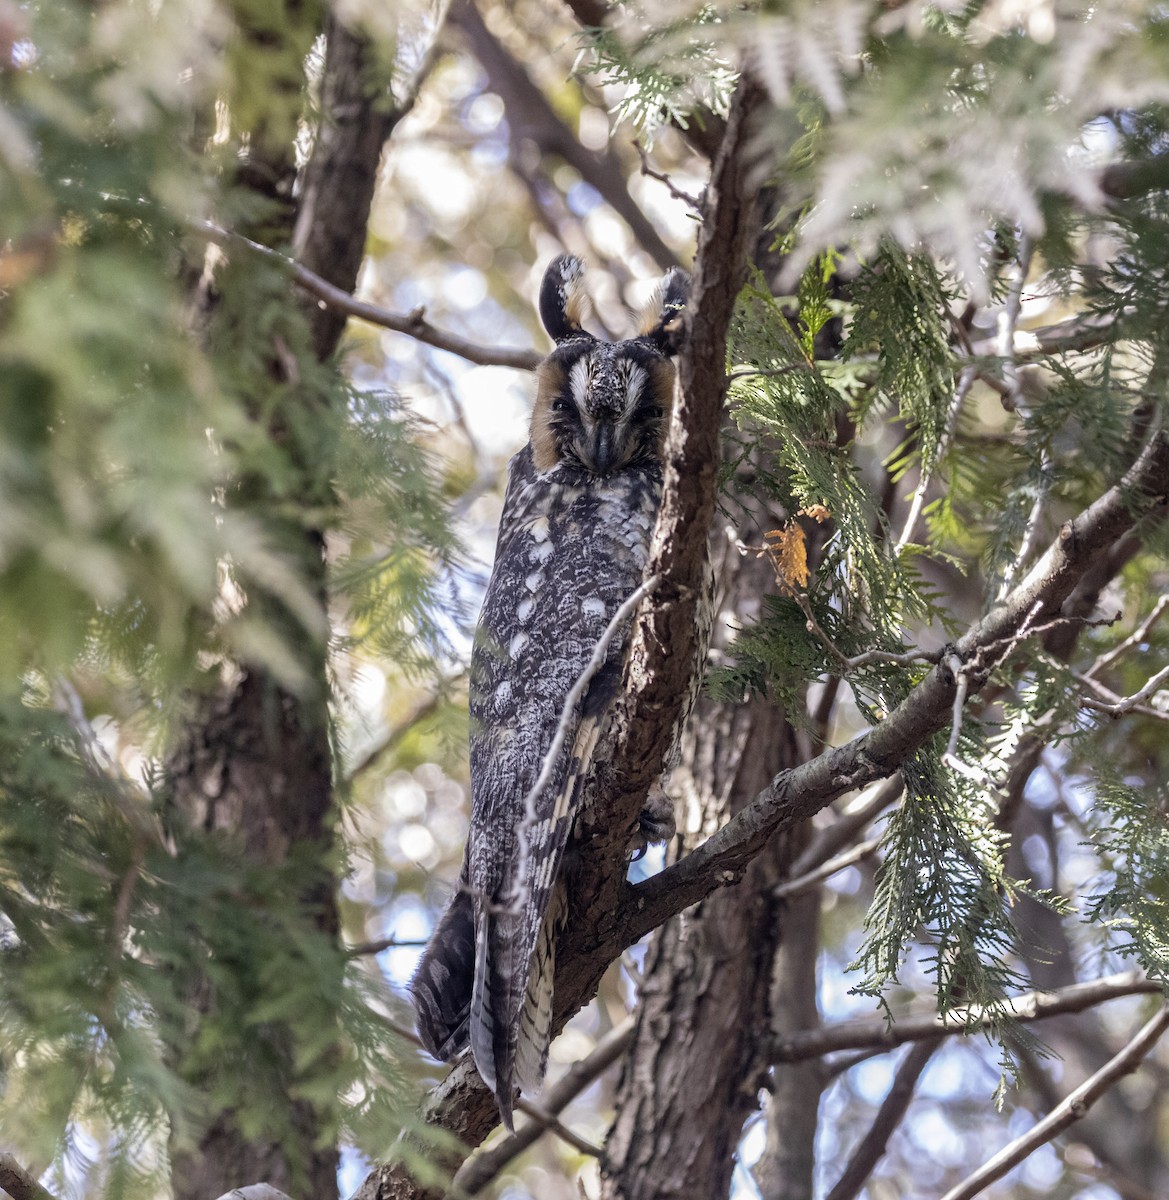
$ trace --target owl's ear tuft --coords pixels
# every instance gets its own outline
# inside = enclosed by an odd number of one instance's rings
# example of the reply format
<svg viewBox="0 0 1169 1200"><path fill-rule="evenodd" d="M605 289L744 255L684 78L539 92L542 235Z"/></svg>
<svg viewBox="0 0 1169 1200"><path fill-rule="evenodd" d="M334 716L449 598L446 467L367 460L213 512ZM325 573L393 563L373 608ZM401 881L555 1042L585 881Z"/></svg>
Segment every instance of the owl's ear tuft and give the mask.
<svg viewBox="0 0 1169 1200"><path fill-rule="evenodd" d="M543 326L556 343L577 337L591 337L582 327L582 321L588 310L588 298L583 285L585 269L583 262L575 256L561 255L551 261L544 274L539 297L539 311Z"/></svg>
<svg viewBox="0 0 1169 1200"><path fill-rule="evenodd" d="M681 348L685 335L685 310L690 290L690 277L684 270L675 266L664 278L643 310L639 321L638 336L651 342L663 355L675 355Z"/></svg>

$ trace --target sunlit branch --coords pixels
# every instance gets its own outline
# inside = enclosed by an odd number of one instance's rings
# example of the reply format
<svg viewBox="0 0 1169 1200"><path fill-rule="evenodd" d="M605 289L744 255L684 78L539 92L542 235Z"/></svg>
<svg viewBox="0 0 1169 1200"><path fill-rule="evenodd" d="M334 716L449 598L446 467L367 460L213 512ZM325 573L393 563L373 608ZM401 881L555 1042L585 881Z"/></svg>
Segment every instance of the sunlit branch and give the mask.
<svg viewBox="0 0 1169 1200"><path fill-rule="evenodd" d="M945 1014L930 1013L904 1016L890 1024L883 1018L849 1021L779 1037L773 1058L778 1062L800 1061L843 1050L891 1049L906 1042L918 1041L941 1034L963 1034L987 1028L1006 1017L1022 1024L1066 1013L1079 1012L1116 998L1162 991L1160 984L1134 971L1072 985L1053 991L1032 991L1007 1002L999 1009L954 1009Z"/></svg>
<svg viewBox="0 0 1169 1200"><path fill-rule="evenodd" d="M14 1200L55 1200L52 1194L45 1188L9 1154L0 1154L0 1187Z"/></svg>
<svg viewBox="0 0 1169 1200"><path fill-rule="evenodd" d="M543 357L531 350L484 346L436 328L426 321L424 308L420 307L405 315L398 314L358 299L287 256L248 238L205 221L194 221L191 226L194 232L225 249L238 248L279 263L288 270L295 283L322 303L342 313L411 337L420 342L454 354L478 365L500 366L533 371Z"/></svg>
<svg viewBox="0 0 1169 1200"><path fill-rule="evenodd" d="M1006 1146L982 1166L944 1196L941 1200L970 1200L1041 1147L1084 1116L1095 1103L1124 1076L1133 1072L1169 1027L1169 1005L1165 1005L1138 1032L1127 1045L1102 1068L1071 1093L1050 1113L1024 1134Z"/></svg>
<svg viewBox="0 0 1169 1200"><path fill-rule="evenodd" d="M587 1057L574 1064L562 1078L545 1090L537 1105L524 1107L524 1111L537 1110L541 1115L496 1146L469 1159L457 1173L453 1182L454 1193L469 1196L477 1195L516 1157L535 1142L559 1116L563 1109L625 1052L633 1038L634 1020L631 1016L606 1034Z"/></svg>
<svg viewBox="0 0 1169 1200"><path fill-rule="evenodd" d="M1092 691L1095 695L1085 694L1080 700L1084 706L1117 718L1133 712L1169 721L1169 713L1145 704L1169 679L1169 666L1151 677L1140 690L1130 695L1122 697L1117 695L1093 678L1076 672L1074 677Z"/></svg>

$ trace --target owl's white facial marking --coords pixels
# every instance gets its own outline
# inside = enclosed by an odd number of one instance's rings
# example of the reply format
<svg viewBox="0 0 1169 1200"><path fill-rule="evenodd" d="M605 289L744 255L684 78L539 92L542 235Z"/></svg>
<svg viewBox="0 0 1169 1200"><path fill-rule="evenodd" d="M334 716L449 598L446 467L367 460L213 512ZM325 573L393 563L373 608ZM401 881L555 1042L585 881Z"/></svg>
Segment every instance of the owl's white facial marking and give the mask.
<svg viewBox="0 0 1169 1200"><path fill-rule="evenodd" d="M672 401L674 372L669 360L639 339L612 344L579 337L561 345L541 366L531 434L534 462L541 473L563 463L582 467L593 475L609 476L633 465L659 459L666 414Z"/></svg>

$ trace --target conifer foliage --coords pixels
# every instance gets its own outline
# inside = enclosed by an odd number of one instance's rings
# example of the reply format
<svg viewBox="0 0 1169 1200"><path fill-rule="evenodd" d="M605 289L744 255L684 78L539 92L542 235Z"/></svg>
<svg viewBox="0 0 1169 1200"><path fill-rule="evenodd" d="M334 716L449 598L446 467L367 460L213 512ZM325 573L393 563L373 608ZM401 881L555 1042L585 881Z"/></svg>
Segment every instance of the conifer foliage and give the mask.
<svg viewBox="0 0 1169 1200"><path fill-rule="evenodd" d="M237 1160L298 1200L341 1178L366 1198L488 1194L617 1197L784 1195L1141 1197L1169 1190L1169 1092L1158 1075L1130 1093L1103 1067L1165 1052L1135 1030L1169 990L1169 442L1169 25L1163 4L1059 0L520 3L219 0L0 0L0 1163L14 1199L36 1177L57 1196L186 1197L259 1181L229 1174ZM658 647L644 634L692 611L696 590L661 578L643 603L639 657L604 734L557 969L558 1025L599 992L604 1003L576 1020L531 1128L470 1158L496 1113L468 1063L439 1084L412 1041L402 992L412 951L454 884L465 821L465 662L500 500L514 396L493 372L539 361L530 283L561 249L591 257L599 329L619 329L640 288L676 259L694 266L693 337L683 351L677 421L722 425L722 458L665 485L674 533L710 505L719 601L704 695L672 782L681 829L657 875L627 864L622 830L645 798L633 747L664 745L674 714L641 701ZM1107 1119L1011 1145L1008 1184L977 1174L986 1159L1083 1081ZM621 1082L580 1104L591 1131L554 1142L558 1112L622 1054ZM716 1029L699 1096L677 1030ZM861 1065L899 1040L926 1038L896 1069ZM692 980L713 971L734 982L708 1010ZM631 234L651 211L662 236L640 249ZM613 1122L601 1165L583 1159ZM1079 1010L1076 1027L1039 1018ZM691 425L670 442L682 462Z"/></svg>

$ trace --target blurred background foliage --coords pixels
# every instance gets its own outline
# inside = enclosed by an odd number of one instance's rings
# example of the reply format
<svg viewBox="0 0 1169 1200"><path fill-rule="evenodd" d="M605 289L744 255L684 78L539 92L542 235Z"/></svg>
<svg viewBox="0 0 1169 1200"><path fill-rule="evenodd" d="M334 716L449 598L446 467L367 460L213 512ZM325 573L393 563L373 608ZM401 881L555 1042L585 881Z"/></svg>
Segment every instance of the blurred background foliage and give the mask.
<svg viewBox="0 0 1169 1200"><path fill-rule="evenodd" d="M805 599L835 653L781 581L747 611L722 613L737 639L712 665L711 691L731 703L761 692L838 744L896 705L920 668L841 667L840 656L939 648L1018 581L1063 523L1120 475L1138 430L1164 420L1169 283L1169 27L1162 6L1125 0L1094 8L1053 0L560 4L345 1L333 10L372 37L386 95L421 71L417 102L395 128L380 168L358 289L362 298L485 347L479 363L363 321L351 321L335 364L314 361L301 300L286 267L239 247L209 248L202 220L288 248L281 198L244 178L295 147L302 167L319 117L323 4L240 0L0 0L0 1152L10 1149L61 1196L166 1194L168 1139L181 1146L225 1108L251 1130L296 1140L293 1101L307 1097L327 1116L318 1134L342 1145L341 1192L388 1151L436 1071L408 1043L404 985L457 873L467 823L465 676L474 616L489 569L507 459L524 442L531 381L491 352L546 347L530 303L544 263L565 248L589 261L595 330L619 337L663 270L692 256L699 194L743 57L771 98L755 154L770 225L736 318L722 520L747 543L759 502L786 523L811 504L828 509ZM1099 612L1120 617L1067 645L1022 644L999 672L956 746L966 776L942 768L943 739L914 761L881 845L823 887L820 1008L828 1021L925 996L996 1003L1018 987L1070 983L1136 960L1162 982L1169 966L1166 691L1152 692L1122 721L1080 702L1132 695L1169 662L1164 521L1121 548L1100 586ZM302 882L320 863L258 863L225 837L175 835L162 766L200 696L233 678L241 662L260 664L295 695L328 686L336 798L339 945L304 909ZM1132 999L1050 1034L1055 1060L1020 1041L1021 1082L994 1112L1000 1050L972 1038L938 1052L869 1187L871 1197L936 1196L1117 1046L1141 1002ZM1165 1052L1149 1074L1116 1093L1115 1107L1064 1146L1046 1146L989 1196L1142 1200L1167 1185ZM817 1182L824 1192L890 1084L887 1055L835 1070L821 1105ZM633 1005L641 952L635 948L553 1047L553 1075L588 1051ZM569 1200L597 1168L546 1137L496 1185L497 1195ZM570 1110L572 1128L602 1143L614 1084L603 1079ZM762 1122L745 1129L734 1195L751 1196ZM1008 816L1001 796L1024 751L1035 754ZM218 1008L193 1024L190 998L211 976ZM1058 324L1074 341L1026 335Z"/></svg>

